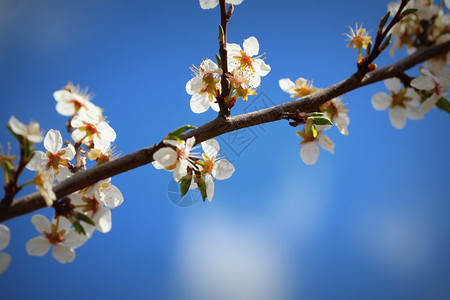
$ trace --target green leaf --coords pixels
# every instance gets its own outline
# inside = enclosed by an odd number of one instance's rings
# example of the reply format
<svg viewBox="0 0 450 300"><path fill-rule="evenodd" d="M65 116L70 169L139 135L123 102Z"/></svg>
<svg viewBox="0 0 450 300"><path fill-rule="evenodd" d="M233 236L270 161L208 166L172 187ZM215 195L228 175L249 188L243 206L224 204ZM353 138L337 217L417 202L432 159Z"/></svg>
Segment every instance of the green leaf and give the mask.
<svg viewBox="0 0 450 300"><path fill-rule="evenodd" d="M93 226L95 226L95 223L92 219L85 215L81 213L77 213L79 214L75 214L77 215L75 216L77 220L79 220L84 221L84 222Z"/></svg>
<svg viewBox="0 0 450 300"><path fill-rule="evenodd" d="M219 33L218 37L219 41L220 44L224 44L225 43L224 36L224 30L222 26L220 24L219 27Z"/></svg>
<svg viewBox="0 0 450 300"><path fill-rule="evenodd" d="M317 131L315 126L313 125L311 125L311 127L312 133L314 138L317 137Z"/></svg>
<svg viewBox="0 0 450 300"><path fill-rule="evenodd" d="M181 197L185 196L189 190L191 183L192 179L192 175L190 174L189 174L182 178L181 179L179 183L180 183L180 189Z"/></svg>
<svg viewBox="0 0 450 300"><path fill-rule="evenodd" d="M185 125L183 126L182 126L173 131L169 134L169 137L174 138L180 138L184 133L185 132L192 129L196 129L197 127L189 125Z"/></svg>
<svg viewBox="0 0 450 300"><path fill-rule="evenodd" d="M203 177L196 177L196 182L198 186L198 188L202 196L203 201L205 202L206 197L207 199L206 185L205 181Z"/></svg>
<svg viewBox="0 0 450 300"><path fill-rule="evenodd" d="M366 58L369 57L371 50L372 43L368 43L366 50Z"/></svg>
<svg viewBox="0 0 450 300"><path fill-rule="evenodd" d="M306 116L307 118L312 117L320 117L324 116L324 113L322 112L314 112L306 114Z"/></svg>
<svg viewBox="0 0 450 300"><path fill-rule="evenodd" d="M86 233L82 225L78 222L73 222L75 223L72 223L74 227L76 232L80 234L86 235Z"/></svg>
<svg viewBox="0 0 450 300"><path fill-rule="evenodd" d="M333 125L333 124L329 118L323 117L317 117L313 119L313 124L316 125Z"/></svg>
<svg viewBox="0 0 450 300"><path fill-rule="evenodd" d="M450 104L449 100L444 97L442 97L437 101L436 105L438 108L448 113L450 113Z"/></svg>
<svg viewBox="0 0 450 300"><path fill-rule="evenodd" d="M384 42L381 47L381 51L382 51L388 47L391 42L392 37L392 33L390 34L389 34Z"/></svg>
<svg viewBox="0 0 450 300"><path fill-rule="evenodd" d="M390 12L388 12L381 20L379 24L379 27L380 31L383 29L387 21L390 16Z"/></svg>
<svg viewBox="0 0 450 300"><path fill-rule="evenodd" d="M411 9L407 9L404 11L402 13L403 16L408 16L406 15L412 14L416 12L417 12L418 9L414 8L409 8Z"/></svg>
<svg viewBox="0 0 450 300"><path fill-rule="evenodd" d="M223 67L221 65L221 58L220 57L216 52L215 56L218 67L219 68Z"/></svg>

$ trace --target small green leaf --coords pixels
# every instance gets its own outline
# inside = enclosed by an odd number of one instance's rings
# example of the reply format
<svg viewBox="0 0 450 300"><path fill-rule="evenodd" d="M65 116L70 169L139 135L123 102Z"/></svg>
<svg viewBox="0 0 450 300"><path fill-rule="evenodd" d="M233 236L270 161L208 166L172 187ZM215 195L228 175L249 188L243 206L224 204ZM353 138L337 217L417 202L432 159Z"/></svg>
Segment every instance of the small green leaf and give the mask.
<svg viewBox="0 0 450 300"><path fill-rule="evenodd" d="M180 138L184 133L185 132L192 129L196 129L197 127L189 125L184 125L171 132L169 135L170 138Z"/></svg>
<svg viewBox="0 0 450 300"><path fill-rule="evenodd" d="M387 21L390 16L390 12L388 12L381 20L379 24L379 30L381 31L384 27Z"/></svg>
<svg viewBox="0 0 450 300"><path fill-rule="evenodd" d="M200 177L196 177L196 182L198 186L198 188L202 196L203 202L207 198L206 185L204 178L202 176Z"/></svg>
<svg viewBox="0 0 450 300"><path fill-rule="evenodd" d="M329 118L323 117L317 117L313 119L313 124L316 125L333 125L333 124Z"/></svg>
<svg viewBox="0 0 450 300"><path fill-rule="evenodd" d="M366 50L366 58L370 56L371 49L372 43L368 43Z"/></svg>
<svg viewBox="0 0 450 300"><path fill-rule="evenodd" d="M219 37L218 35L219 42L220 44L224 44L225 43L224 34L224 30L222 26L220 24L219 27Z"/></svg>
<svg viewBox="0 0 450 300"><path fill-rule="evenodd" d="M73 222L75 223L72 223L74 227L76 232L80 234L86 235L86 233L82 225L78 222Z"/></svg>
<svg viewBox="0 0 450 300"><path fill-rule="evenodd" d="M93 226L95 226L95 222L92 219L85 215L81 213L79 213L75 215L76 219L79 220L84 221L84 222Z"/></svg>
<svg viewBox="0 0 450 300"><path fill-rule="evenodd" d="M402 12L403 17L409 15L409 14L413 14L413 13L417 12L418 9L414 8L409 8L411 9L406 9L406 10Z"/></svg>
<svg viewBox="0 0 450 300"><path fill-rule="evenodd" d="M450 104L449 100L444 97L442 97L437 101L436 106L437 107L442 110L448 113L450 113Z"/></svg>
<svg viewBox="0 0 450 300"><path fill-rule="evenodd" d="M315 126L313 125L311 125L311 127L312 133L314 138L317 137L317 131Z"/></svg>
<svg viewBox="0 0 450 300"><path fill-rule="evenodd" d="M221 64L221 58L220 57L216 52L215 56L217 64L219 69L222 67Z"/></svg>
<svg viewBox="0 0 450 300"><path fill-rule="evenodd" d="M392 33L390 34L389 34L384 42L381 47L381 51L382 51L388 47L391 42L392 37Z"/></svg>
<svg viewBox="0 0 450 300"><path fill-rule="evenodd" d="M306 116L307 118L312 117L320 117L324 116L324 113L320 112L314 112L306 114Z"/></svg>
<svg viewBox="0 0 450 300"><path fill-rule="evenodd" d="M188 192L191 185L192 177L192 176L190 173L182 178L181 179L179 183L180 183L180 189L181 197L185 196L187 192Z"/></svg>

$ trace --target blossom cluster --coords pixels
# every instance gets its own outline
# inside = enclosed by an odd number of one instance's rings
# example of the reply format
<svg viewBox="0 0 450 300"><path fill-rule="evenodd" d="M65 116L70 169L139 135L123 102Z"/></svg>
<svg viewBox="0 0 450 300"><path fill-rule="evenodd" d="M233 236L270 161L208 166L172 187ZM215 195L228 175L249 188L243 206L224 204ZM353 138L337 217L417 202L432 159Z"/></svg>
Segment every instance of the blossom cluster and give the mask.
<svg viewBox="0 0 450 300"><path fill-rule="evenodd" d="M319 106L320 112L311 114L300 114L296 117L302 118L304 122L304 127L302 131L297 131L297 135L302 138L300 156L304 163L308 165L316 164L319 154L319 149L317 144L326 150L333 154L334 152L334 144L329 137L322 133L331 128L330 124L335 124L338 128L341 134L348 135L348 127L350 120L347 114L348 111L340 98L335 98ZM301 98L316 92L318 89L314 87L312 82L303 78L298 78L294 83L289 78L279 79L279 85L282 90L291 95L292 98Z"/></svg>
<svg viewBox="0 0 450 300"><path fill-rule="evenodd" d="M377 110L385 110L389 108L389 115L391 124L398 129L404 128L407 118L419 120L434 107L450 112L450 104L447 97L450 84L450 69L446 67L450 62L450 53L448 52L442 56L434 58L425 62L424 66L419 69L421 76L407 80L402 80L395 78L385 80L385 86L390 90L389 94L379 92L372 97L372 105ZM394 42L390 50L391 54L405 46L409 54L419 47L443 43L450 40L450 14L444 12L443 6L439 6L430 1L416 0L408 2L406 8L414 11L400 20L393 28ZM387 7L391 15L395 14L400 4L392 1ZM450 3L445 2L448 9Z"/></svg>
<svg viewBox="0 0 450 300"><path fill-rule="evenodd" d="M258 54L259 52L259 41L253 36L243 41L243 49L239 44L227 43L227 67L228 73L224 75L221 67L209 59L204 59L198 68L192 68L194 77L187 82L186 87L186 91L191 97L190 104L191 110L195 113L202 113L206 111L211 107L214 111L219 111L218 99L221 95L222 90L221 83L221 77L226 76L230 91L228 96L224 100L226 107L233 107L237 99L241 98L245 101L249 100L247 96L256 94L256 89L260 86L261 78L267 75L271 69Z"/></svg>
<svg viewBox="0 0 450 300"><path fill-rule="evenodd" d="M214 139L207 140L201 143L203 153L199 154L192 151L195 143L195 136L183 141L179 136L171 134L162 141L166 146L159 149L153 155L154 160L153 165L156 169L164 169L173 173L173 179L180 184L180 188L181 196L183 196L190 190L198 188L202 196L204 202L207 197L210 202L213 200L215 185L213 180L225 180L232 176L235 170L234 166L226 159L219 155L220 147L218 142Z"/></svg>
<svg viewBox="0 0 450 300"><path fill-rule="evenodd" d="M32 223L41 235L30 240L26 245L27 254L34 256L41 256L46 254L53 245L52 256L61 263L72 262L75 258L74 249L80 246L90 238L95 230L104 233L109 232L112 226L111 217L111 209L115 208L123 202L123 197L119 189L110 183L110 179L103 180L59 200L53 190L53 184L69 178L77 171L86 169L88 159L98 165L115 158L113 150L113 143L116 137L116 133L107 122L102 109L95 105L91 101L93 94L70 83L53 94L56 104L56 109L59 114L69 117L67 128L72 137L72 142L64 141L60 131L51 128L44 137L38 122L31 121L29 125L25 125L12 115L7 126L19 142L22 156L18 168L14 164L15 157L7 155L0 155L0 164L4 171L6 186L15 186L15 190L19 190L29 184L35 184L48 206L55 208L55 214L51 222L45 217L41 215L33 215ZM23 168L38 172L34 179L21 185L16 182ZM4 249L9 242L9 230L5 225L0 225L0 250ZM0 252L0 271L4 271L8 265L11 258ZM43 142L46 151L34 151L34 144Z"/></svg>

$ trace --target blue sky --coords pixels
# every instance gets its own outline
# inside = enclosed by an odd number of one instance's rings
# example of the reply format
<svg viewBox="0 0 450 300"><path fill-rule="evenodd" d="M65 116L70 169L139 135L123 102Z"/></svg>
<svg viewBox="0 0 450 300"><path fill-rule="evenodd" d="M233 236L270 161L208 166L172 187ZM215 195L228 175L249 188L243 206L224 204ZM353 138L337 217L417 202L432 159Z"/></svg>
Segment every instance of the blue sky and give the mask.
<svg viewBox="0 0 450 300"><path fill-rule="evenodd" d="M98 233L77 251L73 264L61 265L50 256L29 258L25 250L26 241L37 235L28 215L4 222L12 231L11 244L4 250L13 256L10 267L0 278L0 288L3 298L83 298L228 299L445 299L449 294L450 206L446 185L448 181L448 115L434 109L422 121L410 121L401 132L390 125L387 112L374 111L370 102L372 95L386 89L381 82L347 94L342 98L350 110L350 136L342 136L334 128L329 135L336 145L334 156L323 150L315 166L305 166L299 156L299 139L287 122L267 124L219 138L222 150L235 165L236 171L229 180L217 182L213 203L196 203L184 208L173 204L173 187L170 174L145 166L113 178L112 183L121 189L126 201L113 214L113 228L109 234ZM205 58L213 58L217 50L218 9L202 11L197 1L7 1L0 2L0 119L5 125L12 114L22 121L34 119L45 129L57 129L63 132L66 119L56 113L52 93L71 81L91 88L97 95L93 102L104 109L110 123L117 133L117 148L126 154L158 142L171 130L183 124L200 125L216 117L212 111L199 115L191 113L184 84L192 77L189 67ZM374 34L380 18L386 13L388 1L246 1L236 8L229 27L229 42L242 44L245 38L256 36L272 70L263 80L257 96L238 102L232 113L237 114L272 103L279 104L291 99L278 86L279 78L312 78L317 87L326 87L345 78L355 71L356 51L346 48L344 33L358 21ZM0 133L0 142L4 147L11 139L5 127ZM377 62L380 67L396 60L385 53ZM50 216L52 212L47 209L38 212Z"/></svg>

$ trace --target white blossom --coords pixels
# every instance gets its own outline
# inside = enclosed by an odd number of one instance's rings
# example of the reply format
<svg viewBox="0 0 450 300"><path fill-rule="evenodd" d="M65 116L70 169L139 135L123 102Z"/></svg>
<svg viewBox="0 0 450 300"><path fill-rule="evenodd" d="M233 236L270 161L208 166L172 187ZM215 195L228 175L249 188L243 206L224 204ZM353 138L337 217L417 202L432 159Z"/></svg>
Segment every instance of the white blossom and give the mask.
<svg viewBox="0 0 450 300"><path fill-rule="evenodd" d="M194 73L194 77L188 81L185 87L187 93L192 96L190 102L191 110L195 113L202 113L206 111L211 107L214 111L219 111L219 107L215 97L220 88L219 83L218 75L222 72L215 63L209 59L204 59L198 68L192 68Z"/></svg>
<svg viewBox="0 0 450 300"><path fill-rule="evenodd" d="M421 69L422 76L415 78L411 81L411 86L412 86L420 90L430 91L432 92L431 96L424 101L420 109L420 113L424 114L430 111L441 97L445 97L448 93L448 90L450 86L450 69L446 68L441 64L431 61L427 61L424 68Z"/></svg>
<svg viewBox="0 0 450 300"><path fill-rule="evenodd" d="M35 151L34 155L30 162L27 164L26 168L33 171L38 171L38 167L45 172L49 172L58 176L61 169L65 168L66 170L61 174L63 178L58 178L59 180L63 179L67 177L68 167L69 161L73 159L76 153L74 148L70 143L66 148L62 148L63 144L63 140L61 135L59 131L51 129L46 135L44 141L44 146L47 151L46 153L39 151Z"/></svg>
<svg viewBox="0 0 450 300"><path fill-rule="evenodd" d="M377 110L383 110L390 109L389 114L391 124L397 129L401 129L405 126L407 117L414 120L418 120L423 118L423 114L420 113L418 107L420 103L420 97L413 89L409 88L404 89L399 79L395 78L391 78L384 81L385 85L390 91L390 95L383 92L376 93L372 98L372 105Z"/></svg>
<svg viewBox="0 0 450 300"><path fill-rule="evenodd" d="M71 224L66 218L62 217L54 218L51 225L46 217L38 214L32 217L32 222L38 232L43 235L31 239L27 242L26 247L27 253L32 256L43 256L48 252L51 246L53 246L52 255L57 261L61 263L72 262L76 257L74 249L82 245L86 242L87 238L86 236L78 233L72 228L70 228Z"/></svg>
<svg viewBox="0 0 450 300"><path fill-rule="evenodd" d="M38 123L34 121L30 121L30 125L26 125L22 123L17 119L13 116L11 116L9 120L8 125L13 132L17 135L22 136L32 143L38 143L42 142L43 138L43 136Z"/></svg>

